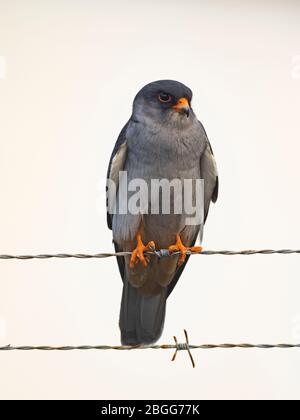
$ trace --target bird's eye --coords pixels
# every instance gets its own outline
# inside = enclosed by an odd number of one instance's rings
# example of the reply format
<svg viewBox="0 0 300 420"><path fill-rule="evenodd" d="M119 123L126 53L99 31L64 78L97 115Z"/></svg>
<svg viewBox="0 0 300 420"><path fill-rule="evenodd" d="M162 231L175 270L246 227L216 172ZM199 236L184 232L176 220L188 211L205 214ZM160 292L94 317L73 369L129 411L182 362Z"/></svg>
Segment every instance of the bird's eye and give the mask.
<svg viewBox="0 0 300 420"><path fill-rule="evenodd" d="M158 96L158 100L162 103L166 103L170 102L172 98L171 97L169 94L165 93L160 93Z"/></svg>

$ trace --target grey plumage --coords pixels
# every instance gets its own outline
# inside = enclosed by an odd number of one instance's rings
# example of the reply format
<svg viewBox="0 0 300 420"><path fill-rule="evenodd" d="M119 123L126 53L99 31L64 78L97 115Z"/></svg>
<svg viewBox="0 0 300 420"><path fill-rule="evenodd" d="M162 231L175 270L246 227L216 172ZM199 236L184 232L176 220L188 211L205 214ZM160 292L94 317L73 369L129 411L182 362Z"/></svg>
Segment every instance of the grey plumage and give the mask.
<svg viewBox="0 0 300 420"><path fill-rule="evenodd" d="M210 202L217 200L218 188L218 180L216 167L210 144L203 126L197 119L190 105L192 94L191 90L179 82L167 80L155 82L145 86L135 97L132 116L121 132L114 149L108 169L108 178L117 181L117 175L122 170L127 171L128 181L141 177L150 185L151 179L204 179L204 222L207 216ZM123 291L120 315L121 340L123 344L131 345L152 343L158 339L162 332L165 316L166 300L176 284L184 268L188 258L181 267L177 266L178 256L161 259L153 256L146 268L139 264L133 269L129 267L129 257L118 257L118 263L123 282ZM180 235L185 246L191 246L195 243L198 233L202 236L203 225L186 225L186 215L183 210L182 214L108 214L108 225L112 230L115 247L119 251L132 251L136 245L136 234L141 231L144 244L153 240L158 248L166 248L175 242L176 233ZM180 98L186 98L189 103L188 115L184 115L174 111L174 107ZM161 93L170 95L170 103L160 103L157 98Z"/></svg>

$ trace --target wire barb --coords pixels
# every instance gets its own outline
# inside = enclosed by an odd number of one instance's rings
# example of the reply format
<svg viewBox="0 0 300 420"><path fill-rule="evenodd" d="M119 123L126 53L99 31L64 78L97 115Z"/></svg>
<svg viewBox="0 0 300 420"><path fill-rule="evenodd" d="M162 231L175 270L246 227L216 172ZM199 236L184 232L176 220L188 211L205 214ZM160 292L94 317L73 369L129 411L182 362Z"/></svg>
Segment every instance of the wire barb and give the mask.
<svg viewBox="0 0 300 420"><path fill-rule="evenodd" d="M195 368L195 363L192 355L190 349L188 337L187 331L184 328L184 332L186 341L185 343L178 343L177 337L175 336L173 337L175 342L176 348L173 356L171 360L171 361L175 361L176 356L178 351L183 350L187 350L192 364L193 368Z"/></svg>

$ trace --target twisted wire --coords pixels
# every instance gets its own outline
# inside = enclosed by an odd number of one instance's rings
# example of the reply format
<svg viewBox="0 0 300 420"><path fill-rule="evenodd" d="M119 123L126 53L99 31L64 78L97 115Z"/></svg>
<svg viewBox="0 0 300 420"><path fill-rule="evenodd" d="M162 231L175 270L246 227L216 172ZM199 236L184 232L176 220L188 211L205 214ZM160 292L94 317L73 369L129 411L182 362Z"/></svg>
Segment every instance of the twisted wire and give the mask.
<svg viewBox="0 0 300 420"><path fill-rule="evenodd" d="M187 350L187 346L186 343L179 343L175 344L148 345L134 346L112 345L88 345L70 346L71 345L64 346L55 346L45 345L31 346L25 345L15 346L9 345L0 347L0 351L31 351L35 350L44 351L63 351L86 350L150 350L148 349L157 350L177 349L178 351L183 350ZM259 344L241 343L239 344L225 343L223 344L205 344L195 345L189 344L189 349L200 349L204 350L217 349L287 349L300 348L300 344L289 344L285 343L279 344Z"/></svg>
<svg viewBox="0 0 300 420"><path fill-rule="evenodd" d="M131 252L113 252L109 253L104 253L89 254L85 253L64 253L46 254L26 255L22 255L0 254L0 259L6 260L15 259L20 260L43 259L66 259L70 258L81 259L98 259L121 256L128 256L132 254ZM281 254L287 255L292 254L300 254L300 250L294 249L281 249L277 250L269 249L262 249L260 250L241 250L237 251L233 250L207 250L200 252L187 252L188 254L193 255L201 255L205 256L214 255L222 255L226 256L241 255L254 255L258 254L262 255ZM161 258L168 257L171 255L168 249L163 249L155 251L148 251L144 254L151 255L155 255ZM178 254L178 252L173 252L172 255Z"/></svg>

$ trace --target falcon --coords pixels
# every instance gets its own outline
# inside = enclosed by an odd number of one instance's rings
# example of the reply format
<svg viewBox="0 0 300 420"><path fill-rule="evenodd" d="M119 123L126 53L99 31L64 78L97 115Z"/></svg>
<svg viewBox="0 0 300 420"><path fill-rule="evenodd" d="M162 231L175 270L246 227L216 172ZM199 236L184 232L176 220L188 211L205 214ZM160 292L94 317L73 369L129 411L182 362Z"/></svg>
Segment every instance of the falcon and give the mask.
<svg viewBox="0 0 300 420"><path fill-rule="evenodd" d="M211 202L216 202L218 194L218 175L213 152L204 128L191 107L192 91L182 83L171 80L160 80L148 84L141 89L134 98L132 114L129 120L120 133L111 156L108 169L107 197L109 202L115 202L114 211L109 210L107 214L107 223L113 234L113 241L116 252L130 252L122 256L118 256L117 261L123 284L119 323L122 345L135 345L150 344L156 342L162 333L165 316L167 299L177 283L192 252L201 252L202 248L194 245L199 234L201 243L204 224L206 220ZM132 190L121 193L121 174L126 174L126 187L131 181L142 180L148 188L154 180L192 180L194 186L196 180L203 180L202 219L194 223L187 223L187 213L184 208L179 212L171 211L163 212L161 189L157 197L150 193L144 202L150 206L150 210L141 207L139 211L129 211L130 200L134 198ZM174 209L178 191L170 191L170 208ZM162 257L160 250L168 250L167 256ZM195 185L191 194L195 199ZM150 212L153 205L157 211Z"/></svg>

